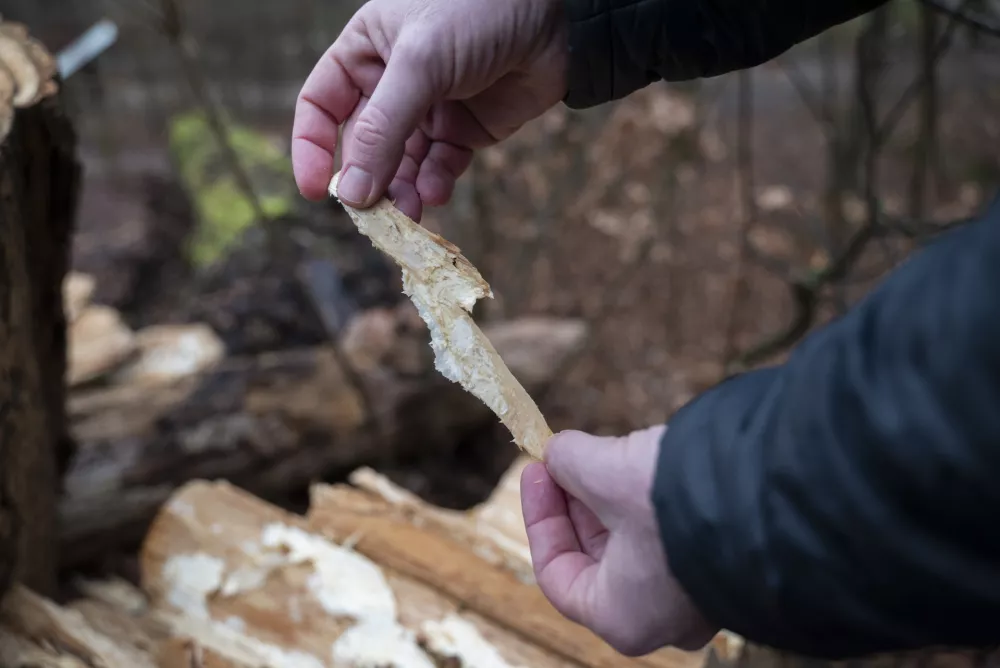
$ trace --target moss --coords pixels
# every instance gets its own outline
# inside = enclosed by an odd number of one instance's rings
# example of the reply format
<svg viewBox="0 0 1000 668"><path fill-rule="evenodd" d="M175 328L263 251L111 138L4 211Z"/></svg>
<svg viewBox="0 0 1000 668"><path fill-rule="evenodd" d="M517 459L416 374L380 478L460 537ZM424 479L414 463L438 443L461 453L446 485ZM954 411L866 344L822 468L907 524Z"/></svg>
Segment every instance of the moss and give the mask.
<svg viewBox="0 0 1000 668"><path fill-rule="evenodd" d="M195 266L202 267L218 261L247 229L260 222L255 219L253 206L240 187L228 164L204 115L198 111L172 117L169 130L169 143L172 156L184 185L193 198L198 221L188 245L189 258ZM286 154L265 136L249 128L228 122L227 127L229 142L249 177L265 215L270 218L288 214L294 206L296 193L290 160Z"/></svg>

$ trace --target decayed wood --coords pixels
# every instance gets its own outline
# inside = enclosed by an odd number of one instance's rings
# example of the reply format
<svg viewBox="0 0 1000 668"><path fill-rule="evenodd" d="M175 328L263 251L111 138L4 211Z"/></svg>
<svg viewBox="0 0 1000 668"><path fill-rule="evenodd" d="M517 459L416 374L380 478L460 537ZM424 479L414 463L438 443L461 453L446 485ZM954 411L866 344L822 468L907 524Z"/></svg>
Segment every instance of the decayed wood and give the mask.
<svg viewBox="0 0 1000 668"><path fill-rule="evenodd" d="M540 668L577 665L550 653L472 610L461 609L458 602L409 577L313 533L304 518L287 514L224 483L213 484L198 482L187 485L173 496L153 525L142 550L142 583L159 615L170 622L174 632L240 665L271 660L273 665L321 667L337 665L433 668L452 654L497 654L500 661L492 664L451 657L455 665L531 666ZM449 626L464 635L472 648L447 648Z"/></svg>
<svg viewBox="0 0 1000 668"><path fill-rule="evenodd" d="M407 522L416 527L448 537L490 564L508 570L525 583L534 583L534 575L520 505L519 479L524 466L532 460L523 455L517 459L504 475L491 497L483 503L467 512L439 508L429 504L370 468L361 468L351 474L349 482L370 494L360 495L350 488L325 486L313 488L313 509L330 507L346 509L361 515L377 515ZM381 502L369 497L374 494Z"/></svg>
<svg viewBox="0 0 1000 668"><path fill-rule="evenodd" d="M138 542L157 508L177 486L193 478L225 478L265 499L286 496L290 489L302 488L332 471L345 471L413 454L448 453L470 435L495 422L495 417L480 401L432 370L426 328L405 330L404 336L394 333L401 320L413 320L413 307L407 304L389 313L373 310L358 317L344 348L374 401L378 430L364 430L362 404L332 349L314 348L225 360L204 373L175 382L138 386L129 383L75 394L70 399L71 423L80 452L67 479L60 515L66 566L90 559L104 549L130 541ZM543 386L563 358L579 346L586 331L579 321L532 319L492 324L487 331L529 389Z"/></svg>
<svg viewBox="0 0 1000 668"><path fill-rule="evenodd" d="M159 618L169 620L176 643L211 649L230 662L237 653L232 647L253 647L254 656L287 657L298 650L297 662L274 665L415 666L654 666L738 668L845 668L847 663L818 661L748 645L724 631L701 652L660 651L637 660L621 657L581 627L567 622L549 605L535 585L518 580L505 565L480 558L467 543L469 532L486 534L491 524L487 510L516 512L510 486L470 513L446 512L409 499L404 491L369 474L369 482L379 489L376 494L343 485L315 487L307 518L289 515L223 483L194 482L175 494L154 524L143 550L143 581ZM859 668L914 668L931 663L955 668L983 668L994 664L1000 653L929 650L871 657L852 664ZM458 618L475 627L477 649L448 664L430 648L448 645L444 627L468 628ZM335 647L347 645L352 629L359 646L373 650L368 664L357 658L334 664ZM396 600L396 613L379 618L380 592L387 586ZM437 664L425 664L412 652L414 645ZM419 519L443 511L443 523ZM506 479L510 480L528 458L516 462ZM498 656L499 664L485 659L484 650ZM359 559L373 570L368 572L351 561ZM464 518L472 524L453 533ZM201 576L184 578L178 574L201 572Z"/></svg>
<svg viewBox="0 0 1000 668"><path fill-rule="evenodd" d="M545 445L552 435L552 431L532 398L508 368L504 360L471 316L478 299L492 296L492 290L480 273L461 253L459 248L410 219L384 197L371 207L363 210L344 205L359 231L371 239L374 245L393 259L402 269L403 288L430 329L436 369L450 380L458 383L488 406L510 431L519 447L535 459L542 459ZM339 172L330 182L329 193L336 198Z"/></svg>
<svg viewBox="0 0 1000 668"><path fill-rule="evenodd" d="M55 569L55 501L58 490L58 474L69 458L70 447L64 414L65 327L61 286L67 269L72 224L79 179L79 167L75 158L75 138L69 123L60 111L53 59L23 25L0 20L0 594L5 590L14 576L45 592L52 588Z"/></svg>
<svg viewBox="0 0 1000 668"><path fill-rule="evenodd" d="M7 668L154 668L158 664L145 647L153 642L150 636L121 613L109 607L90 604L80 610L61 607L18 584L5 600L0 615L0 664ZM112 635L108 635L106 629L115 629Z"/></svg>
<svg viewBox="0 0 1000 668"><path fill-rule="evenodd" d="M491 665L471 659L471 653L491 653L500 656L496 666L700 666L703 654L668 650L635 661L620 656L586 630L560 617L534 585L523 583L511 573L476 556L461 543L391 516L380 497L337 486L347 496L317 494L308 519L287 514L225 483L194 482L175 493L155 520L142 550L142 583L157 610L199 645L234 659L244 649L257 658L298 656L302 666L328 666L339 655L345 666L361 666L361 656L382 656L381 666L432 666L446 657L450 628L455 634L469 634L469 656L455 665ZM366 501L383 512L359 513L356 509ZM359 497L341 507L336 500L353 494Z"/></svg>
<svg viewBox="0 0 1000 668"><path fill-rule="evenodd" d="M345 488L321 488L315 488L309 513L310 526L334 540L346 540L354 536L357 550L376 561L426 584L456 601L556 654L583 665L598 666L646 666L675 667L701 665L700 653L689 654L669 649L632 661L626 660L595 636L562 617L534 584L526 583L513 572L495 566L447 535L394 518L385 507L379 507L372 498L358 498L359 492Z"/></svg>
<svg viewBox="0 0 1000 668"><path fill-rule="evenodd" d="M211 368L226 355L225 346L216 333L204 323L155 325L134 331L126 324L122 315L115 308L91 302L97 285L93 276L71 271L64 281L63 297L68 329L67 339L68 359L66 378L71 389L97 381L116 386L127 385L132 393L142 392L144 386L164 384L198 374Z"/></svg>
<svg viewBox="0 0 1000 668"><path fill-rule="evenodd" d="M226 635L229 649L216 650L196 639L205 634L169 606L152 605L145 593L128 583L118 580L80 582L83 596L61 607L18 585L0 609L0 665L9 668L283 668L301 668L309 665L303 655L288 654L266 661L246 652L232 634ZM390 578L392 589L401 591L403 624L421 625L421 621L443 614L444 623L424 622L435 633L437 656L444 656L461 643L465 656L470 656L469 623L478 633L471 638L479 652L473 660L439 660L437 667L460 668L500 668L511 663L509 657L517 656L522 666L578 665L553 661L535 648L509 643L509 635L494 633L491 624L473 613L462 612L471 622L447 613L453 609L432 594L422 598L420 586L406 587L407 580ZM927 665L951 668L988 668L995 665L1000 655L997 651L928 651L875 657L851 662L826 662L794 657L750 645L742 651L721 651L719 645L706 658L705 668L887 668L920 668ZM253 639L246 643L259 650L261 644ZM417 610L416 617L409 617L409 610ZM230 626L240 626L229 618Z"/></svg>
<svg viewBox="0 0 1000 668"><path fill-rule="evenodd" d="M143 591L121 580L77 582L81 597L61 607L17 585L0 607L0 665L16 668L305 668L485 668L661 665L696 668L848 668L848 663L815 661L748 645L724 632L703 652L662 651L640 660L623 659L598 644L585 630L561 620L529 583L497 577L510 570L505 564L477 558L469 537L487 535L503 513L518 516L515 480L527 457L516 461L491 499L467 513L444 511L422 503L369 469L354 477L376 492L339 485L315 487L313 508L307 517L289 514L227 484L196 481L175 492L160 513L143 546L141 564ZM854 668L917 668L931 664L951 668L986 668L995 664L1000 653L924 651L853 661Z"/></svg>

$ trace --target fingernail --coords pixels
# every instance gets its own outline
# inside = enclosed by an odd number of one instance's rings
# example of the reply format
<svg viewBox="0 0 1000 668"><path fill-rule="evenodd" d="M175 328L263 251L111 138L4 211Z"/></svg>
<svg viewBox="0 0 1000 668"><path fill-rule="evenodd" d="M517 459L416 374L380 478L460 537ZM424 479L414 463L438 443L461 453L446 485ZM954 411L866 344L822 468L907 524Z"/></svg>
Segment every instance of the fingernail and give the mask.
<svg viewBox="0 0 1000 668"><path fill-rule="evenodd" d="M373 188L373 178L370 173L356 166L350 166L341 177L338 184L338 197L343 201L351 205L360 206L365 204Z"/></svg>

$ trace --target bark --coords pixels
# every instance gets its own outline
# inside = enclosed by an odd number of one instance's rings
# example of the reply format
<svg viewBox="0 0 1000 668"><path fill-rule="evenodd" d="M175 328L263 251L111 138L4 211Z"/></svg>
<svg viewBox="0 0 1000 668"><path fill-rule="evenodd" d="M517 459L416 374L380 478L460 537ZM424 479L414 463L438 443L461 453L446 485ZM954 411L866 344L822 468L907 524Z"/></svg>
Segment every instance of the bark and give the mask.
<svg viewBox="0 0 1000 668"><path fill-rule="evenodd" d="M55 584L55 511L59 475L72 453L64 414L66 329L62 299L62 285L69 259L70 237L80 174L75 155L75 135L60 108L52 58L20 23L0 22L0 195L0 594L8 589L13 579L18 579L45 593Z"/></svg>
<svg viewBox="0 0 1000 668"><path fill-rule="evenodd" d="M110 549L138 543L159 506L177 487L194 478L227 480L266 499L286 501L290 493L305 492L309 483L364 466L377 467L418 456L447 458L498 422L487 406L433 369L426 329L413 323L412 305L404 304L392 311L371 310L358 317L341 342L341 354L327 346L228 359L205 373L172 384L136 385L131 383L77 393L70 400L71 427L80 451L67 480L67 492L60 509L63 567L78 565ZM559 361L578 347L585 333L579 322L542 319L499 323L489 330L495 345L529 389L548 383ZM495 446L507 450L505 466L518 454L514 444L501 442ZM346 363L356 372L352 375L343 371ZM362 393L371 404L371 420Z"/></svg>

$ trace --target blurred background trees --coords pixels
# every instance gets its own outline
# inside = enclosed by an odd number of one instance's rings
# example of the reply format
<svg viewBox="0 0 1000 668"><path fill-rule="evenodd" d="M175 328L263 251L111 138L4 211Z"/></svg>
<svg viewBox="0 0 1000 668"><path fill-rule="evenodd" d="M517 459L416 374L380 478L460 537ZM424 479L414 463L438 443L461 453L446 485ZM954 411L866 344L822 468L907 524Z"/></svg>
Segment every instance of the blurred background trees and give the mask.
<svg viewBox="0 0 1000 668"><path fill-rule="evenodd" d="M995 0L895 0L880 10L830 31L757 69L703 81L653 85L625 100L578 113L558 107L502 145L479 154L448 207L428 212L426 223L459 245L491 282L498 297L479 311L484 322L536 313L583 318L592 325L586 342L539 397L554 426L613 432L663 420L697 392L738 370L776 361L814 327L841 313L922 242L977 212L995 194L1000 174L1000 7ZM362 306L396 299L375 263L363 269L365 253L331 207L301 202L292 182L287 152L294 100L301 82L359 4L345 0L220 0L210 3L168 0L7 0L6 15L27 22L52 49L62 48L102 18L116 23L117 43L69 78L65 92L81 137L85 182L73 266L98 276L96 300L118 307L132 325L197 317L213 323L231 350L256 351L316 343L327 333L321 273L306 279L308 301L278 285L263 301L258 325L229 326L211 320L217 307L189 284L231 285L235 262L244 274L275 273L274 260L302 248L344 274L363 274L348 289Z"/></svg>

